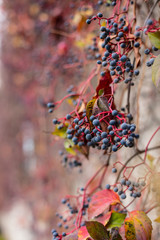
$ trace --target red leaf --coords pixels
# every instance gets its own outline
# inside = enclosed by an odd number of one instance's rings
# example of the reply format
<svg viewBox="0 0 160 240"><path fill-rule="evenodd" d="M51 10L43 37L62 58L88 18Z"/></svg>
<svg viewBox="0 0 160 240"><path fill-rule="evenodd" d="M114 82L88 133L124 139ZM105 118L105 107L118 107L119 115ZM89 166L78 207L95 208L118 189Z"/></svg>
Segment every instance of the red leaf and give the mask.
<svg viewBox="0 0 160 240"><path fill-rule="evenodd" d="M132 211L129 217L125 219L125 234L126 240L150 240L151 238L152 226L151 221L146 214L142 211Z"/></svg>
<svg viewBox="0 0 160 240"><path fill-rule="evenodd" d="M102 88L104 92L103 91L104 95L111 94L111 89L110 84L113 82L111 77L110 74L109 70L106 70L105 76L101 77L99 81L99 83L96 89L96 97L94 98L98 98L99 94L99 92Z"/></svg>
<svg viewBox="0 0 160 240"><path fill-rule="evenodd" d="M111 190L106 189L101 191L100 191L94 194L92 198L89 206L88 211L89 218L92 218L99 215L100 214L111 205L114 205L121 202L120 201L118 194Z"/></svg>
<svg viewBox="0 0 160 240"><path fill-rule="evenodd" d="M78 234L78 240L87 240L90 236L87 230L86 226L83 226L79 229Z"/></svg>

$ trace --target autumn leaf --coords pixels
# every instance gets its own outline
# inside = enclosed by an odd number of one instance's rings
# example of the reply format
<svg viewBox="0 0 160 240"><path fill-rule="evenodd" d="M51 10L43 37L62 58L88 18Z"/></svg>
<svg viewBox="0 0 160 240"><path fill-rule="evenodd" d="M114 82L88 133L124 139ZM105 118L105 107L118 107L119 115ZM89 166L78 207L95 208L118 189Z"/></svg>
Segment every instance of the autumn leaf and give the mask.
<svg viewBox="0 0 160 240"><path fill-rule="evenodd" d="M93 99L91 100L87 103L86 110L86 115L88 119L88 121L90 121L91 123L90 118L90 117L92 114L93 107L96 100L97 99Z"/></svg>
<svg viewBox="0 0 160 240"><path fill-rule="evenodd" d="M160 31L156 31L158 32L150 33L149 31L148 35L151 42L156 48L160 49Z"/></svg>
<svg viewBox="0 0 160 240"><path fill-rule="evenodd" d="M157 89L160 91L160 55L158 55L155 60L152 66L152 80Z"/></svg>
<svg viewBox="0 0 160 240"><path fill-rule="evenodd" d="M74 146L74 144L71 140L67 139L64 143L64 147L68 153L73 154L71 155L76 155L76 153L73 148Z"/></svg>
<svg viewBox="0 0 160 240"><path fill-rule="evenodd" d="M88 211L89 218L92 218L99 215L100 214L111 205L116 205L114 204L120 203L120 199L118 195L118 194L111 190L105 189L103 190L98 192L93 195L89 206Z"/></svg>
<svg viewBox="0 0 160 240"><path fill-rule="evenodd" d="M62 127L64 128L58 129L58 127L55 128L54 132L52 132L52 134L60 137L61 138L66 138L67 136L66 129L67 131L67 126Z"/></svg>
<svg viewBox="0 0 160 240"><path fill-rule="evenodd" d="M150 240L151 238L152 226L151 221L146 214L142 211L137 211L135 210L130 213L129 217L125 219L125 234L126 240Z"/></svg>
<svg viewBox="0 0 160 240"><path fill-rule="evenodd" d="M90 236L87 230L86 226L83 226L79 229L78 234L78 240L87 240Z"/></svg>
<svg viewBox="0 0 160 240"><path fill-rule="evenodd" d="M95 221L90 221L86 222L86 227L89 234L94 240L105 240L109 239L109 235L108 232L103 224L99 222Z"/></svg>
<svg viewBox="0 0 160 240"><path fill-rule="evenodd" d="M112 80L109 70L106 70L105 75L106 76L101 77L99 81L99 83L96 89L96 94L95 98L98 98L99 96L99 91L103 89L104 96L105 95L111 94L111 89L110 85L112 82Z"/></svg>

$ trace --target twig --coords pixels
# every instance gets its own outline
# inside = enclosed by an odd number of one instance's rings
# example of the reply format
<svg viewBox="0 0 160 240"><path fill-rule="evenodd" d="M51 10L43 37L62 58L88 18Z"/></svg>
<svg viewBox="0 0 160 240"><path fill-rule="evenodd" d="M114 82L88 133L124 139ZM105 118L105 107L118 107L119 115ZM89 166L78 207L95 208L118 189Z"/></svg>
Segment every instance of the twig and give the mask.
<svg viewBox="0 0 160 240"><path fill-rule="evenodd" d="M144 23L144 27L145 26L147 21L151 16L153 12L153 11L157 4L160 0L156 0L149 13Z"/></svg>

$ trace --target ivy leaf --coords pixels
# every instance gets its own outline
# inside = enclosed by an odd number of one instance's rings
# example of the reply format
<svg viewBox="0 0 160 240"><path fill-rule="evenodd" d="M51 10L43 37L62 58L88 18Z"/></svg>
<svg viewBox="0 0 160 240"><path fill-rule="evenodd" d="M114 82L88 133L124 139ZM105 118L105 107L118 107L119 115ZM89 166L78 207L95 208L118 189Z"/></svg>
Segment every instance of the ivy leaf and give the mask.
<svg viewBox="0 0 160 240"><path fill-rule="evenodd" d="M142 211L132 211L129 217L125 219L125 234L126 240L150 240L151 238L152 226L151 221L146 214Z"/></svg>
<svg viewBox="0 0 160 240"><path fill-rule="evenodd" d="M52 134L60 137L61 138L66 138L67 136L66 129L67 131L67 126L62 127L64 128L59 129L56 127L54 131L53 133L52 131Z"/></svg>
<svg viewBox="0 0 160 240"><path fill-rule="evenodd" d="M78 240L87 240L90 236L87 230L86 226L83 226L79 229L78 234Z"/></svg>
<svg viewBox="0 0 160 240"><path fill-rule="evenodd" d="M102 111L109 111L108 101L106 97L102 96L100 96L97 101L97 105L100 109Z"/></svg>
<svg viewBox="0 0 160 240"><path fill-rule="evenodd" d="M109 70L106 70L105 76L101 77L99 81L99 83L96 89L96 94L95 98L98 98L99 96L99 91L102 89L104 89L104 95L111 94L111 89L110 85L112 82L112 80Z"/></svg>
<svg viewBox="0 0 160 240"><path fill-rule="evenodd" d="M109 239L109 236L107 231L103 224L99 222L95 221L90 221L86 222L86 227L89 234L94 240L105 240Z"/></svg>
<svg viewBox="0 0 160 240"><path fill-rule="evenodd" d="M160 216L153 221L160 223Z"/></svg>
<svg viewBox="0 0 160 240"><path fill-rule="evenodd" d="M109 229L117 227L121 227L124 222L125 218L126 218L126 214L116 212L112 212L111 217L109 220L109 221L106 226L108 230Z"/></svg>
<svg viewBox="0 0 160 240"><path fill-rule="evenodd" d="M90 100L87 104L86 109L86 115L87 117L89 122L91 122L90 119L89 119L92 114L93 107L95 103L96 99L94 99Z"/></svg>
<svg viewBox="0 0 160 240"><path fill-rule="evenodd" d="M66 140L64 143L64 147L68 153L73 154L71 155L76 155L76 153L73 148L74 147L74 143L70 140Z"/></svg>
<svg viewBox="0 0 160 240"><path fill-rule="evenodd" d="M105 189L100 191L99 191L92 196L91 201L89 206L88 211L89 218L92 218L99 215L106 209L111 205L116 205L114 204L120 203L120 199L117 193L116 193L112 190Z"/></svg>
<svg viewBox="0 0 160 240"><path fill-rule="evenodd" d="M159 31L152 33L148 33L149 38L151 42L156 48L160 49L160 31Z"/></svg>
<svg viewBox="0 0 160 240"><path fill-rule="evenodd" d="M108 211L105 215L104 213L103 216L100 216L97 218L98 222L102 223L105 227L107 223L108 223L112 213L110 210L109 213Z"/></svg>
<svg viewBox="0 0 160 240"><path fill-rule="evenodd" d="M157 89L160 91L160 55L158 55L155 60L152 66L152 80Z"/></svg>

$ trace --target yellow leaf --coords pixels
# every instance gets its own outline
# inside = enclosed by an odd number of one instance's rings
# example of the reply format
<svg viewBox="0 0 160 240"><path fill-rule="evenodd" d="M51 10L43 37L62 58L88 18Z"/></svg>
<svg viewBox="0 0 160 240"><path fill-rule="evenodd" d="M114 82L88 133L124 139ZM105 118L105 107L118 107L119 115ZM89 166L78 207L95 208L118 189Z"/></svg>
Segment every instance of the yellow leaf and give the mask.
<svg viewBox="0 0 160 240"><path fill-rule="evenodd" d="M160 223L160 216L153 221Z"/></svg>

